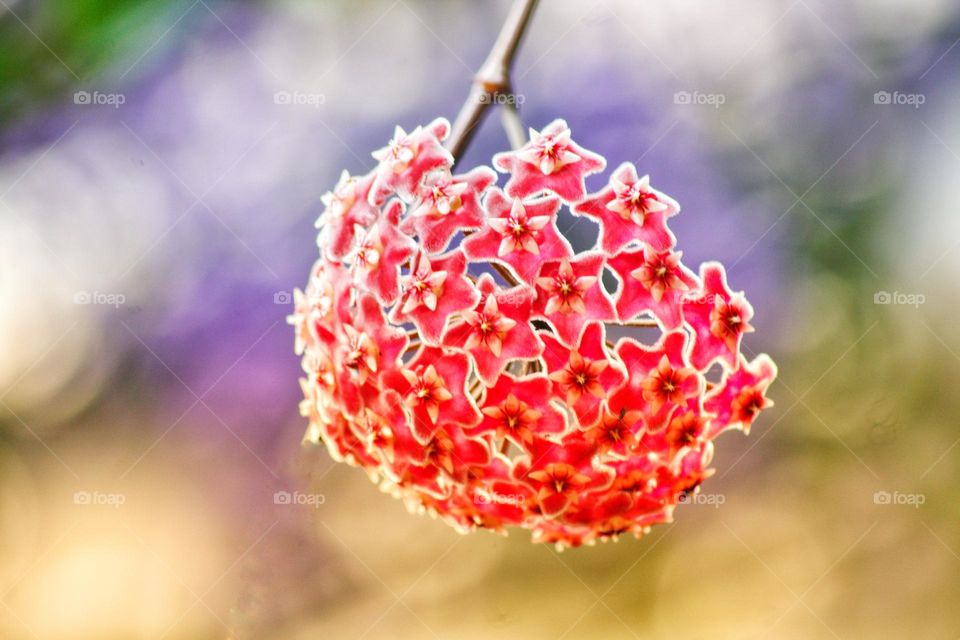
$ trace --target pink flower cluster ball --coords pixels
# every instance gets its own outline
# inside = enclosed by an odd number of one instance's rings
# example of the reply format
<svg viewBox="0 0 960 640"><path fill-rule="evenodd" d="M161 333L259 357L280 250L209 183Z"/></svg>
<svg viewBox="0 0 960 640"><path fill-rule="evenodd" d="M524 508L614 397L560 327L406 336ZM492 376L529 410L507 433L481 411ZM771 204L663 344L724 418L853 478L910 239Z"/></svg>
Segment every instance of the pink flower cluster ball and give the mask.
<svg viewBox="0 0 960 640"><path fill-rule="evenodd" d="M654 524L670 521L675 506L709 477L714 438L730 428L747 432L758 413L772 403L764 396L777 371L766 354L749 361L739 351L754 311L741 293L730 290L721 264L705 263L696 274L683 265L667 222L680 206L625 162L598 193L587 194L584 178L605 169L605 159L576 145L564 120L554 121L518 151L496 154L492 165L509 177L503 189L496 188L497 174L487 166L454 175L452 158L442 145L450 130L441 118L408 134L398 127L389 145L373 154L380 164L364 177L346 175L323 199L325 209L318 222L320 254L305 290L295 294L296 350L303 355L303 414L310 419L307 440L324 443L334 459L364 468L375 482L416 510L432 513L462 531L518 526L532 530L533 540L573 547L629 532L639 536ZM596 248L577 254L556 228L560 206L600 224ZM656 325L663 335L652 345L625 336L612 344L605 335L610 325ZM603 282L604 269L616 275L615 291Z"/></svg>

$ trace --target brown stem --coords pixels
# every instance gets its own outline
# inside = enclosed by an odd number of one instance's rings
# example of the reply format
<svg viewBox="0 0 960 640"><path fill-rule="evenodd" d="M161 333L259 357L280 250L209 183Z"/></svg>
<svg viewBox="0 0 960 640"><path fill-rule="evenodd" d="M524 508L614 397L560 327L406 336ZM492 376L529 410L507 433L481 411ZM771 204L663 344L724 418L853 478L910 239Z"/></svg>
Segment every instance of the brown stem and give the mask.
<svg viewBox="0 0 960 640"><path fill-rule="evenodd" d="M641 327L645 328L650 327L658 327L657 321L653 320L639 320L631 322L623 323L622 322L621 326L628 327Z"/></svg>
<svg viewBox="0 0 960 640"><path fill-rule="evenodd" d="M470 92L454 123L453 128L447 147L453 156L458 159L466 149L484 118L496 95L510 94L512 90L510 73L514 59L533 12L538 0L515 0L497 39L484 63L476 75Z"/></svg>
<svg viewBox="0 0 960 640"><path fill-rule="evenodd" d="M501 118L502 124L512 148L516 150L524 146L528 140L527 133L518 111L517 106L515 102L511 101L504 105L501 111Z"/></svg>
<svg viewBox="0 0 960 640"><path fill-rule="evenodd" d="M511 287L518 285L519 283L506 268L501 265L497 263L491 263L491 265L497 272L500 276L504 278Z"/></svg>

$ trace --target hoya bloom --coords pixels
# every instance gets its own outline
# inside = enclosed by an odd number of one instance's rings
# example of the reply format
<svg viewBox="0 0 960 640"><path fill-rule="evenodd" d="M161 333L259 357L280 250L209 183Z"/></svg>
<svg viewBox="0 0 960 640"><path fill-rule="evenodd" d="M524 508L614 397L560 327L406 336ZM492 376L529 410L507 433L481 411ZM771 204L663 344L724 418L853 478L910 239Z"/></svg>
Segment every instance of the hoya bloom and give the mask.
<svg viewBox="0 0 960 640"><path fill-rule="evenodd" d="M529 376L518 378L506 373L501 376L496 384L488 390L484 403L481 409L485 419L472 431L482 434L487 433L499 439L507 438L519 447L529 445L537 435L558 435L566 430L566 422L562 413L549 402L551 389L550 381L542 376Z"/></svg>
<svg viewBox="0 0 960 640"><path fill-rule="evenodd" d="M636 170L631 163L623 163L612 175L608 186L575 206L572 212L598 220L600 227L600 245L603 250L612 253L633 241L639 241L657 251L663 251L674 246L675 238L666 225L666 219L680 211L679 205L671 198L651 188L648 175L638 179Z"/></svg>
<svg viewBox="0 0 960 640"><path fill-rule="evenodd" d="M510 289L503 289L497 286L490 274L483 274L478 280L476 285L481 297L475 309L462 314L462 320L451 326L444 338L444 344L464 349L471 355L476 366L478 376L488 385L495 384L499 375L509 361L535 359L542 353L543 347L529 323L534 293L531 288L519 285Z"/></svg>
<svg viewBox="0 0 960 640"><path fill-rule="evenodd" d="M598 419L602 402L612 389L624 383L626 376L619 362L606 351L603 324L591 323L585 327L574 348L569 348L548 334L541 334L545 347L543 356L551 380L554 384L554 396L563 400L575 414L581 426L589 426Z"/></svg>
<svg viewBox="0 0 960 640"><path fill-rule="evenodd" d="M595 444L599 452L615 454L620 457L628 457L637 443L637 432L642 430L642 413L637 410L629 411L622 409L616 412L605 411L597 422L587 430L585 435L587 440Z"/></svg>
<svg viewBox="0 0 960 640"><path fill-rule="evenodd" d="M647 347L629 338L623 338L617 343L616 352L630 376L626 384L611 395L607 404L612 412L641 411L647 431L655 431L663 428L677 408L687 406L690 398L697 397L702 389L702 378L685 360L686 336L685 332L674 332L664 337L658 345Z"/></svg>
<svg viewBox="0 0 960 640"><path fill-rule="evenodd" d="M561 202L553 196L524 201L517 199L509 199L499 190L491 188L484 203L488 213L487 226L479 232L467 238L463 243L464 251L472 261L492 261L509 266L520 279L529 283L534 280L542 263L549 260L572 257L573 252L568 242L560 236L556 226L556 215Z"/></svg>
<svg viewBox="0 0 960 640"><path fill-rule="evenodd" d="M529 446L530 455L517 461L514 468L514 474L525 479L537 492L536 497L543 514L549 518L555 518L565 511L571 503L589 491L607 488L612 481L613 473L608 469L594 465L595 447L578 436L573 435L562 446L544 439L536 439Z"/></svg>
<svg viewBox="0 0 960 640"><path fill-rule="evenodd" d="M716 414L716 418L713 423L715 434L727 428L739 428L748 434L753 421L761 411L773 405L772 401L766 398L766 392L776 375L776 367L769 357L764 354L749 362L741 356L739 367L735 370L726 372L723 381L705 397L705 409Z"/></svg>
<svg viewBox="0 0 960 640"><path fill-rule="evenodd" d="M560 338L569 344L573 344L588 321L610 322L615 316L613 305L603 288L600 277L604 262L604 255L596 253L585 253L572 260L566 259L544 263L536 280L537 298L534 310L550 321Z"/></svg>
<svg viewBox="0 0 960 640"><path fill-rule="evenodd" d="M408 202L413 200L419 189L421 181L427 173L440 169L449 169L453 164L453 158L441 143L449 134L450 125L446 119L439 118L424 127L418 127L407 134L399 125L395 129L393 137L385 147L371 154L379 162L368 198L371 204L380 205L390 195L395 193Z"/></svg>
<svg viewBox="0 0 960 640"><path fill-rule="evenodd" d="M395 369L408 341L405 332L388 324L382 310L373 296L368 294L361 298L355 324L344 324L334 352L334 362L343 410L349 416L354 416L362 410L365 397L379 394L379 382L381 374Z"/></svg>
<svg viewBox="0 0 960 640"><path fill-rule="evenodd" d="M706 434L707 419L696 410L686 410L681 413L676 414L671 420L667 428L663 433L667 458L672 461L679 455L700 446Z"/></svg>
<svg viewBox="0 0 960 640"><path fill-rule="evenodd" d="M385 386L398 392L413 415L412 428L414 435L422 442L426 442L446 423L467 426L475 425L480 419L480 415L471 396L466 391L466 379L469 368L465 354L445 353L442 349L424 346L413 360L400 369L384 376Z"/></svg>
<svg viewBox="0 0 960 640"><path fill-rule="evenodd" d="M481 467L489 463L491 455L488 447L483 441L467 437L457 428L435 431L425 446L426 468L433 471L444 494L448 493L447 488L451 485L446 478L458 482L466 482L472 467Z"/></svg>
<svg viewBox="0 0 960 640"><path fill-rule="evenodd" d="M616 301L616 308L619 319L624 322L629 322L645 312L650 312L663 329L668 331L679 328L683 321L680 300L684 294L697 286L698 282L695 275L680 262L683 253L668 251L658 252L646 247L640 249L624 251L609 258L606 263L621 282Z"/></svg>
<svg viewBox="0 0 960 640"><path fill-rule="evenodd" d="M696 333L690 361L699 369L704 369L717 360L724 362L729 368L735 368L742 334L754 331L748 322L753 316L753 309L741 292L733 293L727 284L725 270L719 263L705 263L701 268L702 288L684 297L682 309L685 318Z"/></svg>
<svg viewBox="0 0 960 640"><path fill-rule="evenodd" d="M400 267L415 253L416 245L411 238L399 232L397 226L404 206L398 201L392 201L375 225L360 239L350 255L345 259L355 264L354 273L378 299L383 304L392 304L399 294Z"/></svg>
<svg viewBox="0 0 960 640"><path fill-rule="evenodd" d="M557 119L540 132L530 129L530 141L522 148L514 152L501 153L494 156L493 164L498 170L512 174L504 190L513 198L525 198L546 190L554 193L567 202L577 202L585 196L585 177L603 170L607 163L602 157L584 149L572 141L571 132L565 121Z"/></svg>
<svg viewBox="0 0 960 640"><path fill-rule="evenodd" d="M485 219L481 201L482 196L497 179L495 173L487 167L479 167L461 176L453 176L447 171L439 171L426 178L419 192L419 199L402 225L405 234L419 236L422 248L431 253L442 252L456 233L462 230L481 228Z"/></svg>
<svg viewBox="0 0 960 640"><path fill-rule="evenodd" d="M463 251L457 250L443 256L432 259L421 253L415 261L411 275L404 278L401 303L394 307L392 320L399 323L408 322L414 323L424 341L434 344L439 342L449 317L453 314L474 307L479 300L479 293L465 276L467 263Z"/></svg>
<svg viewBox="0 0 960 640"><path fill-rule="evenodd" d="M375 178L372 174L356 179L343 170L339 181L335 187L320 198L325 208L315 225L322 230L318 237L318 244L323 252L332 259L342 258L350 249L355 236L357 227L363 228L378 217L378 209L366 202Z"/></svg>
<svg viewBox="0 0 960 640"><path fill-rule="evenodd" d="M650 526L673 520L674 510L710 476L716 437L724 431L748 429L771 403L766 394L777 370L765 354L748 361L739 351L754 312L742 294L729 290L721 265L707 262L697 276L685 266L665 221L680 208L628 165L621 165L601 191L587 198L584 179L606 162L576 144L561 120L534 134L522 150L497 155L496 167L510 174L504 192L494 187L495 174L488 166L453 174L451 157L441 146L449 125L439 120L408 133L399 129L389 145L375 154L380 164L367 177L345 177L325 198L319 226L320 258L311 269L307 286L294 294L295 349L302 357L301 412L310 423L304 440L326 446L333 459L360 467L386 492L403 500L410 510L431 512L461 532L518 526L530 529L534 541L574 546L646 532ZM558 231L557 217L563 205L600 226L596 245L578 253ZM647 325L662 335L642 342L630 334L634 325ZM708 369L720 362L719 382L706 384ZM608 343L608 328L620 339Z"/></svg>

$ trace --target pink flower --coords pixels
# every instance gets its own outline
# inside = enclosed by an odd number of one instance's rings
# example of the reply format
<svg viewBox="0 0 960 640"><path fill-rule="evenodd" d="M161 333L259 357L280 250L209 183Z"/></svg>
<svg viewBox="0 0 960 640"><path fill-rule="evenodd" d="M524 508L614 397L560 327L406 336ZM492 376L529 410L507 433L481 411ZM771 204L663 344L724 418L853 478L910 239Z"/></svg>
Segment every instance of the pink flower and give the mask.
<svg viewBox="0 0 960 640"><path fill-rule="evenodd" d="M374 180L373 174L356 179L343 170L339 181L332 191L328 192L320 198L326 208L316 223L317 228L321 228L318 243L330 259L342 258L350 249L353 242L357 227L362 228L374 221L379 215L378 210L366 201Z"/></svg>
<svg viewBox="0 0 960 640"><path fill-rule="evenodd" d="M507 438L519 447L529 445L537 435L560 434L566 429L566 422L562 413L554 406L549 403L551 388L549 380L541 376L530 376L518 378L506 373L499 378L496 384L488 389L486 398L481 408L484 418L480 425L474 429L476 434L489 434L501 440Z"/></svg>
<svg viewBox="0 0 960 640"><path fill-rule="evenodd" d="M568 242L560 236L556 226L556 214L561 203L555 197L548 197L522 202L518 199L508 200L498 189L491 189L484 203L488 213L486 228L464 240L463 247L468 257L474 261L489 260L509 266L518 278L529 283L535 278L541 264L548 260L572 257L573 252Z"/></svg>
<svg viewBox="0 0 960 640"><path fill-rule="evenodd" d="M400 128L389 145L375 154L379 166L365 178L346 176L325 197L318 238L322 252L303 291L294 291L294 348L302 358L300 413L310 422L305 441L326 446L333 459L360 467L413 510L432 513L460 531L518 526L532 530L532 540L570 547L646 532L651 526L673 520L675 508L710 476L716 437L727 430L747 431L771 402L766 396L777 369L766 354L747 362L739 348L754 313L742 294L730 291L720 264L702 264L698 277L683 264L665 220L680 209L629 164L619 166L604 189L585 199L585 177L605 167L605 161L575 144L565 123L556 120L520 150L496 155L496 168L510 173L505 193L493 187L496 175L488 166L453 175L452 158L441 146L450 126L441 119L407 133ZM556 226L562 201L601 226L597 245L576 254ZM608 328L620 335L654 318L661 338L646 345L629 336L608 343ZM615 288L603 282L605 270L615 276Z"/></svg>
<svg viewBox="0 0 960 640"><path fill-rule="evenodd" d="M735 294L728 288L724 267L718 263L712 262L701 266L700 276L702 287L684 297L682 307L684 317L696 333L690 358L693 365L699 369L707 369L715 360L722 360L731 368L735 368L742 334L754 331L749 323L754 311L741 292Z"/></svg>
<svg viewBox="0 0 960 640"><path fill-rule="evenodd" d="M445 249L453 236L460 230L481 228L485 218L480 198L496 180L496 174L488 168L480 167L460 176L451 176L448 171L441 171L427 177L419 193L419 199L404 222L403 231L409 235L420 236L422 248L431 253L438 253Z"/></svg>
<svg viewBox="0 0 960 640"><path fill-rule="evenodd" d="M377 222L357 244L346 260L354 263L354 273L378 299L384 305L392 304L399 295L400 268L415 252L417 245L413 240L399 231L397 227L403 208L399 201L392 201Z"/></svg>
<svg viewBox="0 0 960 640"><path fill-rule="evenodd" d="M366 396L377 395L381 373L395 369L398 365L400 357L407 344L407 337L402 330L388 324L378 303L372 295L366 294L360 299L354 325L345 323L341 327L341 333L334 352L334 362L341 402L345 413L349 416L354 416L361 412Z"/></svg>
<svg viewBox="0 0 960 640"><path fill-rule="evenodd" d="M528 287L519 285L510 289L499 288L489 274L483 274L478 280L476 285L481 297L476 309L463 313L463 320L451 326L444 338L444 344L461 348L470 353L476 366L479 377L488 385L493 385L507 363L512 360L526 360L538 358L543 349L529 323L534 292Z"/></svg>
<svg viewBox="0 0 960 640"><path fill-rule="evenodd" d="M573 344L588 321L612 321L615 317L614 308L600 281L601 271L604 265L604 255L597 253L584 253L572 260L566 259L544 263L535 281L538 296L533 310L550 321L560 338L568 344Z"/></svg>
<svg viewBox="0 0 960 640"><path fill-rule="evenodd" d="M599 416L601 404L611 390L624 382L626 377L620 364L605 351L605 332L601 323L593 322L585 327L573 350L548 334L540 334L545 346L543 357L550 377L554 384L554 395L574 411L581 425L591 425Z"/></svg>
<svg viewBox="0 0 960 640"><path fill-rule="evenodd" d="M702 390L702 377L687 364L684 353L687 347L686 333L678 331L665 335L657 345L646 347L629 338L623 338L617 343L616 353L630 375L627 384L615 391L608 400L609 409L613 412L641 411L647 431L657 431L664 427L677 407L687 406L690 398L696 397Z"/></svg>
<svg viewBox="0 0 960 640"><path fill-rule="evenodd" d="M453 158L441 143L449 134L449 121L439 118L424 127L418 127L408 134L399 126L395 127L394 136L387 146L371 154L380 162L375 172L375 180L368 196L370 204L379 205L390 195L395 193L405 200L410 201L416 196L423 178L429 172L440 169L448 169L453 166Z"/></svg>
<svg viewBox="0 0 960 640"><path fill-rule="evenodd" d="M546 191L551 191L567 202L576 202L582 199L586 193L584 177L605 169L606 162L602 157L580 147L571 140L571 132L565 121L557 119L540 132L530 129L530 141L518 151L496 154L492 162L498 170L512 174L504 190L513 198L524 198Z"/></svg>
<svg viewBox="0 0 960 640"><path fill-rule="evenodd" d="M597 446L598 451L605 453L613 453L621 457L628 457L637 442L637 433L642 430L642 412L636 410L630 411L622 409L615 413L606 410L598 421L586 431L585 438Z"/></svg>
<svg viewBox="0 0 960 640"><path fill-rule="evenodd" d="M562 446L545 439L535 439L528 447L529 453L516 461L513 472L515 476L522 477L535 488L540 509L545 517L554 520L581 502L590 503L597 493L610 487L614 476L610 469L595 464L596 448L577 433L567 438Z"/></svg>
<svg viewBox="0 0 960 640"><path fill-rule="evenodd" d="M636 250L628 250L608 258L607 264L617 277L621 284L616 302L617 315L622 322L630 322L644 312L650 312L666 332L681 327L683 319L679 302L684 293L697 286L696 276L679 262L683 253L670 251L656 252L646 246Z"/></svg>
<svg viewBox="0 0 960 640"><path fill-rule="evenodd" d="M776 376L777 371L776 366L769 357L763 354L748 363L741 355L738 369L726 372L723 381L708 393L704 402L705 409L717 416L713 422L713 436L728 428L738 428L747 434L760 411L773 406L773 402L766 397L766 391Z"/></svg>
<svg viewBox="0 0 960 640"><path fill-rule="evenodd" d="M420 442L426 442L442 427L447 424L470 426L479 423L480 415L472 398L466 391L466 380L468 369L466 355L446 352L439 348L423 347L412 361L399 370L385 376L384 381L386 387L397 391L413 414L412 431Z"/></svg>
<svg viewBox="0 0 960 640"><path fill-rule="evenodd" d="M421 252L415 261L412 273L403 279L403 291L400 304L394 307L391 320L398 323L411 322L415 324L424 341L433 344L439 343L449 316L476 306L480 294L465 276L467 261L462 251L458 249L446 255L431 259Z"/></svg>
<svg viewBox="0 0 960 640"><path fill-rule="evenodd" d="M674 246L675 238L666 226L666 218L679 212L679 206L674 200L650 187L648 175L638 179L636 170L631 163L624 163L614 171L607 187L573 207L573 213L590 217L600 222L601 247L605 252L614 253L630 242L639 241L657 251L663 251Z"/></svg>

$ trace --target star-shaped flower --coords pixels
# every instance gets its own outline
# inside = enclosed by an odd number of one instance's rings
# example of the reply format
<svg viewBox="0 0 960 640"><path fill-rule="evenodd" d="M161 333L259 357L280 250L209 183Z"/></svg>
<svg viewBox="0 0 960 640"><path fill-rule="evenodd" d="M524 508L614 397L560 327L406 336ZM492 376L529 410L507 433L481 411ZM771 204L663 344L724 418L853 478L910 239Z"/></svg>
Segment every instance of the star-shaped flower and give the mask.
<svg viewBox="0 0 960 640"><path fill-rule="evenodd" d="M356 313L355 324L344 324L335 355L336 372L341 395L341 400L348 415L353 416L360 412L366 395L377 396L380 377L384 372L395 371L399 365L400 357L406 347L408 340L404 331L387 323L379 304L372 294L366 294L359 298Z"/></svg>
<svg viewBox="0 0 960 640"><path fill-rule="evenodd" d="M512 462L504 456L494 453L491 462L484 471L480 481L471 485L472 493L469 508L464 510L470 511L472 523L476 526L501 532L506 525L517 525L521 523L529 506L536 503L533 489L525 482L511 478Z"/></svg>
<svg viewBox="0 0 960 640"><path fill-rule="evenodd" d="M643 397L647 402L654 414L659 413L665 404L680 405L685 405L687 397L699 392L699 384L696 373L692 368L683 366L674 366L665 353L658 363L656 368L652 369L642 383Z"/></svg>
<svg viewBox="0 0 960 640"><path fill-rule="evenodd" d="M657 252L647 247L634 250L628 250L607 259L607 264L621 282L616 301L618 317L621 322L629 322L645 311L651 312L665 332L680 327L683 321L680 300L684 293L697 286L698 282L695 275L680 262L683 253L669 251Z"/></svg>
<svg viewBox="0 0 960 640"><path fill-rule="evenodd" d="M445 249L453 236L460 230L477 229L483 225L484 215L481 203L481 196L496 180L496 174L487 167L479 167L463 175L452 177L448 171L437 172L427 177L420 189L418 202L414 205L409 216L402 222L401 229L409 235L418 235L422 248L431 253L438 253Z"/></svg>
<svg viewBox="0 0 960 640"><path fill-rule="evenodd" d="M374 180L373 174L357 178L350 176L347 171L343 171L337 185L329 192L320 197L325 209L314 225L321 230L318 236L318 246L327 257L334 260L343 258L350 250L355 237L357 227L364 228L375 220L379 213L377 209L368 203L367 198Z"/></svg>
<svg viewBox="0 0 960 640"><path fill-rule="evenodd" d="M390 320L400 324L410 322L415 324L424 342L436 345L440 340L448 319L452 314L475 307L481 295L465 276L467 265L466 256L458 249L448 254L431 259L421 252L415 260L411 274L403 278L403 291L400 303L394 307Z"/></svg>
<svg viewBox="0 0 960 640"><path fill-rule="evenodd" d="M468 437L458 428L447 428L442 435L438 431L425 446L428 462L441 468L449 478L456 482L465 482L474 468L481 468L489 463L491 459L491 452L488 445L484 441Z"/></svg>
<svg viewBox="0 0 960 640"><path fill-rule="evenodd" d="M545 261L573 256L573 252L568 242L560 235L556 225L556 215L561 202L555 197L546 197L523 202L506 198L500 190L494 188L489 191L484 202L488 215L485 227L464 240L463 249L472 261L490 260L509 266L520 279L529 283L533 281L541 264Z"/></svg>
<svg viewBox="0 0 960 640"><path fill-rule="evenodd" d="M660 434L664 441L666 458L669 463L675 460L677 456L685 453L689 450L698 448L704 441L706 435L706 427L707 421L701 413L695 410L684 410L675 414L664 431Z"/></svg>
<svg viewBox="0 0 960 640"><path fill-rule="evenodd" d="M613 172L608 186L574 206L572 212L576 215L585 215L600 222L601 248L606 252L615 253L628 243L637 240L657 251L662 251L672 248L677 241L666 225L666 219L680 211L679 205L671 198L650 187L648 175L638 179L635 167L630 163L624 163Z"/></svg>
<svg viewBox="0 0 960 640"><path fill-rule="evenodd" d="M400 201L394 200L388 204L386 209L377 222L359 242L347 259L355 264L354 273L378 298L383 305L391 305L399 295L400 266L407 262L416 250L416 243L398 230L397 226L404 207Z"/></svg>
<svg viewBox="0 0 960 640"><path fill-rule="evenodd" d="M725 270L721 264L714 262L701 264L700 277L703 286L683 297L683 312L685 320L696 333L690 359L693 366L700 370L706 370L715 361L720 361L730 368L736 368L741 338L744 333L752 332L753 328L749 323L754 311L742 292L733 293L727 285Z"/></svg>
<svg viewBox="0 0 960 640"><path fill-rule="evenodd" d="M554 384L554 396L564 401L577 417L582 428L590 426L599 418L601 405L610 390L623 384L626 377L619 362L605 351L605 333L602 323L592 322L585 326L578 340L573 343L574 347L570 348L549 334L540 332L545 347L543 356L551 380Z"/></svg>
<svg viewBox="0 0 960 640"><path fill-rule="evenodd" d="M629 382L609 396L608 405L611 412L629 411L641 411L647 431L656 431L663 428L677 407L688 405L688 399L696 396L702 389L702 380L698 373L688 365L684 355L687 344L687 334L681 330L664 335L654 347L647 347L629 338L622 338L617 344L615 351L630 374Z"/></svg>
<svg viewBox="0 0 960 640"><path fill-rule="evenodd" d="M454 159L441 143L449 134L450 126L446 119L439 118L424 127L419 126L408 134L399 125L395 129L394 136L387 146L372 153L373 157L379 161L375 174L376 178L368 198L371 204L380 205L390 194L395 193L408 202L413 200L425 175L432 171L440 169L448 169L453 166Z"/></svg>
<svg viewBox="0 0 960 640"><path fill-rule="evenodd" d="M384 375L382 380L384 387L396 390L402 397L405 404L413 414L412 431L420 443L427 443L438 430L450 424L466 427L476 425L480 420L481 416L466 388L466 378L469 371L467 355L446 351L440 348L424 346L413 359L401 369Z"/></svg>
<svg viewBox="0 0 960 640"><path fill-rule="evenodd" d="M615 319L614 307L599 279L604 265L604 255L599 253L584 253L573 260L565 259L544 263L536 280L537 296L533 312L543 315L556 329L560 339L572 345L588 321L606 322Z"/></svg>
<svg viewBox="0 0 960 640"><path fill-rule="evenodd" d="M711 437L727 429L738 428L748 434L753 421L760 410L773 406L773 402L766 397L766 391L777 374L777 367L767 355L762 354L749 363L741 354L738 369L726 373L721 383L707 394L704 404L706 410L717 415L711 426Z"/></svg>
<svg viewBox="0 0 960 640"><path fill-rule="evenodd" d="M637 432L642 430L642 412L636 410L632 411L622 409L617 412L604 411L599 420L585 432L587 440L595 443L599 452L612 454L621 457L627 457L637 442Z"/></svg>
<svg viewBox="0 0 960 640"><path fill-rule="evenodd" d="M534 293L530 287L519 285L507 290L499 288L489 274L482 274L476 284L481 296L476 309L463 313L463 320L451 325L444 337L443 344L466 349L474 359L479 377L488 385L493 384L508 361L516 359L533 359L539 357L543 348L529 324Z"/></svg>
<svg viewBox="0 0 960 640"><path fill-rule="evenodd" d="M504 190L514 198L524 198L547 190L551 191L567 202L575 202L583 199L586 192L584 177L605 169L606 163L604 158L582 148L571 140L571 132L565 121L557 119L540 132L530 129L530 141L517 151L501 153L494 156L493 163L498 170L512 174Z"/></svg>
<svg viewBox="0 0 960 640"><path fill-rule="evenodd" d="M505 372L488 391L480 411L485 415L482 422L474 429L467 432L474 435L491 434L500 439L507 438L521 448L528 446L536 436L563 433L566 428L565 417L549 401L552 383L543 375L534 375L517 378Z"/></svg>
<svg viewBox="0 0 960 640"><path fill-rule="evenodd" d="M403 400L395 390L387 389L378 399L366 407L361 415L350 424L359 440L364 442L370 455L388 466L398 460L415 460L422 463L425 459L422 445L416 441L408 427L408 419L404 409Z"/></svg>
<svg viewBox="0 0 960 640"><path fill-rule="evenodd" d="M313 266L310 282L300 298L294 292L295 312L288 320L298 328L297 346L301 345L307 350L312 344L329 355L337 342L340 326L351 323L352 313L350 309L354 302L355 285L350 271L341 262L333 262L321 257Z"/></svg>
<svg viewBox="0 0 960 640"><path fill-rule="evenodd" d="M537 438L527 446L528 456L518 459L514 467L514 475L528 481L537 491L537 499L544 514L551 518L559 516L575 501L584 499L586 492L608 488L614 476L610 469L593 465L596 447L576 433L572 433L560 444Z"/></svg>

